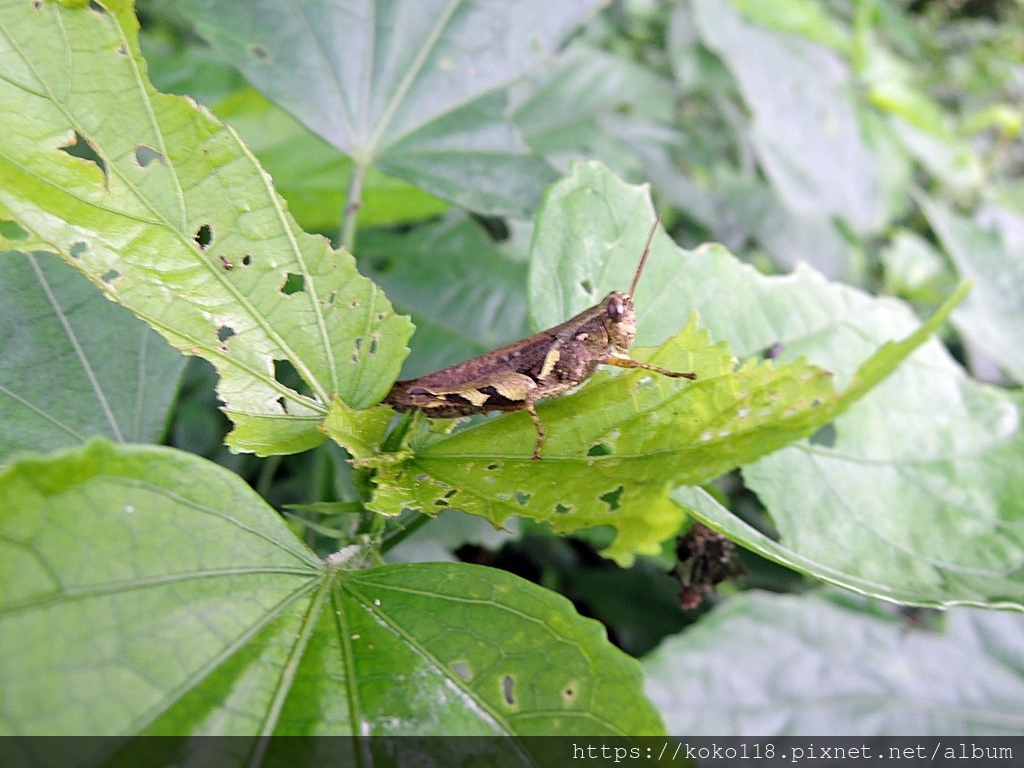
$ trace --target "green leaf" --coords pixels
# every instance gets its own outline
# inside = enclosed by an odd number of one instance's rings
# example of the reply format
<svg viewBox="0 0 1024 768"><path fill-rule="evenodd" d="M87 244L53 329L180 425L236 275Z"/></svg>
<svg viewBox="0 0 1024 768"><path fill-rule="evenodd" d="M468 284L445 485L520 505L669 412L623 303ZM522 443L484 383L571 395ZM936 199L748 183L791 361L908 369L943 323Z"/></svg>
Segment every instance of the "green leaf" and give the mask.
<svg viewBox="0 0 1024 768"><path fill-rule="evenodd" d="M829 434L811 442L796 444L743 469L744 480L765 505L776 533L772 538L736 517L700 489L676 488L671 496L701 521L770 559L841 586L892 601L942 606L960 603L1006 607L1023 605L1024 549L1013 533L1024 517L1024 432L1021 428L1022 394L984 386L966 377L941 346L930 342L910 357L894 374L833 424ZM853 290L762 279L780 302L787 293L793 310L779 329L783 340L792 334L802 339L802 349L832 367L840 381L851 379L851 396L891 369L904 350L888 345L851 375L847 362L894 332L912 327L915 320L897 303L864 298ZM821 308L832 305L836 313L827 323L814 326ZM921 329L904 343L920 341ZM764 310L751 304L751 313Z"/></svg>
<svg viewBox="0 0 1024 768"><path fill-rule="evenodd" d="M163 434L185 360L151 330L120 307L105 300L88 281L52 254L0 252L0 350L0 422L5 426L0 434L0 461L15 450L47 450L78 444L93 436L104 435L118 442L157 442Z"/></svg>
<svg viewBox="0 0 1024 768"><path fill-rule="evenodd" d="M991 207L979 213L979 218L988 218L988 224L963 218L941 202L922 197L920 201L924 212L946 251L951 256L959 274L975 283L976 288L965 304L954 315L954 320L972 342L994 358L997 363L1018 382L1024 383L1024 352L1020 341L1024 338L1024 218L1007 210Z"/></svg>
<svg viewBox="0 0 1024 768"><path fill-rule="evenodd" d="M287 8L268 0L248 2L180 0L201 33L220 51L238 65L256 87L357 163L374 166L464 207L487 213L526 217L536 207L545 185L556 177L544 160L532 155L506 116L506 87L520 77L601 4L596 0L551 3L535 0L486 5L439 0L412 4L386 0L370 4L346 2L328 5L307 0Z"/></svg>
<svg viewBox="0 0 1024 768"><path fill-rule="evenodd" d="M334 231L341 220L352 161L252 89L245 89L218 103L214 109L218 117L231 124L273 178L276 190L288 201L289 209L303 228L310 231ZM387 176L372 167L363 182L358 222L362 226L418 221L438 215L448 208L448 204L403 181Z"/></svg>
<svg viewBox="0 0 1024 768"><path fill-rule="evenodd" d="M785 202L796 212L842 218L857 232L872 232L881 225L882 201L876 164L862 136L851 99L853 84L846 63L831 51L795 36L773 32L745 20L728 0L696 0L697 19L702 39L725 63L737 81L740 90L753 115L750 136L764 172Z"/></svg>
<svg viewBox="0 0 1024 768"><path fill-rule="evenodd" d="M357 408L377 402L397 373L411 329L407 320L395 314L380 290L357 273L352 257L299 230L253 156L235 134L189 100L157 94L147 82L137 45L137 23L126 3L111 3L112 11L78 10L6 0L0 6L1 99L7 106L0 115L0 210L81 270L108 295L148 322L178 349L210 359L220 374L219 395L236 428L228 440L232 448L265 454L300 451L323 440L318 425L335 394ZM303 392L285 383L288 367L298 372Z"/></svg>
<svg viewBox="0 0 1024 768"><path fill-rule="evenodd" d="M639 664L609 644L599 623L579 617L566 599L502 571L460 564L403 565L348 571L340 555L322 563L294 537L275 513L239 477L195 456L164 448L125 447L97 441L86 448L49 458L22 459L0 474L0 628L6 659L1 671L4 731L11 734L327 734L346 735L477 734L661 734L658 716L642 695Z"/></svg>
<svg viewBox="0 0 1024 768"><path fill-rule="evenodd" d="M733 599L683 634L666 642L644 661L648 693L665 717L669 732L701 736L735 735L898 736L910 733L924 736L1017 735L1024 729L1024 671L1019 650L1024 616L962 609L948 612L942 634L907 623L841 607L815 596L798 597L751 593Z"/></svg>
<svg viewBox="0 0 1024 768"><path fill-rule="evenodd" d="M786 206L765 182L723 170L716 174L714 186L721 196L723 204L768 253L780 269L788 270L803 262L830 279L838 279L849 274L849 246L833 220L820 215L799 213Z"/></svg>
<svg viewBox="0 0 1024 768"><path fill-rule="evenodd" d="M776 0L753 2L749 0L732 0L732 4L750 20L771 29L798 34L822 45L830 47L842 53L848 52L852 46L851 33L834 21L828 14L825 6L812 0Z"/></svg>
<svg viewBox="0 0 1024 768"><path fill-rule="evenodd" d="M700 485L808 435L835 418L926 339L960 297L956 297L934 319L899 344L886 345L859 368L845 392L835 393L829 373L802 360L778 364L751 359L737 369L724 341L714 345L693 314L682 330L656 350L633 350L633 357L673 370L696 372L696 382L683 382L640 370L617 376L599 371L579 392L542 403L536 410L548 434L541 461L530 460L536 434L527 414L520 412L481 422L448 436L413 430L402 452L371 457L361 452L362 464L376 469L377 490L370 508L388 515L407 507L433 513L450 506L483 516L499 526L514 513L546 522L559 532L604 525L614 526L619 535L605 554L627 563L635 553L657 553L661 542L678 531L683 512L666 500L670 484ZM552 188L535 230L531 279L539 325L556 312L559 321L596 302L609 289L627 287L653 218L646 189L625 185L597 164L577 166L574 175ZM648 335L673 322L672 312L653 313L661 298L650 301L651 289L668 299L678 315L677 281L654 276L668 269L681 276L712 253L718 260L732 260L720 247L684 253L659 232L652 245L648 270L636 291L640 332ZM344 424L357 417L338 403L331 417ZM333 430L329 419L327 432L348 448L353 438L342 430Z"/></svg>
<svg viewBox="0 0 1024 768"><path fill-rule="evenodd" d="M656 119L661 123L670 124L675 118L671 105L675 96L671 82L630 59L578 43L561 52L552 66L537 73L531 82L520 88L513 106L513 119L531 147L561 167L582 154L602 157L607 164L622 154L622 149L617 147L608 120L627 111L630 118L644 116Z"/></svg>

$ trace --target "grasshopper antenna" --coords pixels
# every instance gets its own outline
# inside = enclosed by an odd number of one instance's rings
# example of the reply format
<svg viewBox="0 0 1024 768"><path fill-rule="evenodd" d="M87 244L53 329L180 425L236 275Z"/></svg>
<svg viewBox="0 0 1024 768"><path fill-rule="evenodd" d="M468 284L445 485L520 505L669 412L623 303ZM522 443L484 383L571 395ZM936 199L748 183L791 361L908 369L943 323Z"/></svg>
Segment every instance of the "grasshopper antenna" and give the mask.
<svg viewBox="0 0 1024 768"><path fill-rule="evenodd" d="M656 217L648 237L646 243L641 259L629 291L630 297L634 294L636 286L643 270L650 251L652 242L661 218L660 213Z"/></svg>

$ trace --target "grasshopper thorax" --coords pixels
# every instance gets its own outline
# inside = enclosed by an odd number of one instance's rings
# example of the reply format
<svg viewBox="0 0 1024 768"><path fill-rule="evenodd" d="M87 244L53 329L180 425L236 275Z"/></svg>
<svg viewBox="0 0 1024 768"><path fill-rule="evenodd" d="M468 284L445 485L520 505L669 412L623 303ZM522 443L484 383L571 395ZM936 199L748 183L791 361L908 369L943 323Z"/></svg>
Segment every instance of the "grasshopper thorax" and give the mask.
<svg viewBox="0 0 1024 768"><path fill-rule="evenodd" d="M634 341L637 325L632 296L628 293L621 291L613 291L606 296L601 305L603 309L602 315L610 342L620 351L628 350Z"/></svg>

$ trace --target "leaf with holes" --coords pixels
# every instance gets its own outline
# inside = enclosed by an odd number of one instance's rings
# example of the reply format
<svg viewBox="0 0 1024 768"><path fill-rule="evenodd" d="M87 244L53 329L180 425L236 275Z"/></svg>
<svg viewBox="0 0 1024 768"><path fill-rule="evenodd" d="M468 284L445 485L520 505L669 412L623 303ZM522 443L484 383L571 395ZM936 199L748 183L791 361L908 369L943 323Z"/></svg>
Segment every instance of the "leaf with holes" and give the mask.
<svg viewBox="0 0 1024 768"><path fill-rule="evenodd" d="M636 294L640 338L647 342L683 324L691 306L716 337L725 338L740 359L774 349L780 361L806 357L833 372L837 387L863 397L811 441L796 443L742 468L743 481L765 507L774 539L696 488L680 486L671 496L703 522L769 558L815 577L892 601L943 606L957 603L1021 606L1024 554L1017 532L1024 519L1024 399L1019 392L990 387L971 379L937 340L924 341L963 292L962 288L924 328L904 303L827 281L806 267L784 276L763 276L716 246L684 251L659 236ZM579 283L592 280L603 261L590 255L616 239L625 212L646 204L648 193L642 187L626 185L597 164L583 164L552 191L535 239L546 269L533 271L535 326L556 322L590 301ZM880 346L902 337L908 341L899 347Z"/></svg>
<svg viewBox="0 0 1024 768"><path fill-rule="evenodd" d="M399 370L412 326L395 312L379 289L357 273L352 257L299 230L257 162L236 134L189 100L156 93L146 79L130 4L122 1L72 10L58 5L2 0L0 7L0 98L6 106L0 115L0 213L76 266L107 294L153 326L178 349L210 360L220 372L219 396L236 427L228 441L234 449L267 454L301 451L324 439L318 427L334 395L356 408L379 401Z"/></svg>
<svg viewBox="0 0 1024 768"><path fill-rule="evenodd" d="M643 695L639 664L608 643L603 626L577 615L567 599L502 571L464 564L417 564L364 569L335 560L324 564L293 536L277 514L236 475L193 455L165 448L122 446L101 442L49 458L24 458L0 473L0 623L5 662L0 669L4 731L11 734L282 735L408 735L412 733L494 735L618 735L663 732L657 713Z"/></svg>
<svg viewBox="0 0 1024 768"><path fill-rule="evenodd" d="M801 359L779 363L752 358L737 368L724 341L714 345L708 331L699 328L694 313L674 337L654 350L633 349L633 356L672 370L695 371L696 382L670 379L641 370L615 376L609 372L598 372L578 392L541 403L537 410L548 436L539 462L530 459L536 434L526 413L482 421L447 436L413 429L401 452L377 454L385 433L383 425L357 445L351 435L358 431L358 416L337 405L324 427L365 465L376 469L377 491L371 508L385 514L397 514L404 507L433 513L450 505L485 517L498 525L515 513L549 523L557 532L609 525L617 530L618 536L606 553L626 563L636 554L657 552L662 541L678 531L684 510L667 497L672 485L701 485L739 466L749 464L825 426L883 379L920 344L922 344L963 296L962 290L926 324L900 342L880 346L860 365L848 386L837 394L829 373ZM654 216L646 190L627 186L597 165L578 166L573 176L553 187L542 210L533 242L531 283L545 300L534 304L536 313L553 316L551 325L588 305L612 289L627 287ZM678 272L680 261L733 260L722 248L704 248L690 254L680 250L659 231L636 292L639 334L656 333L680 314L671 281L659 277L667 272ZM650 311L661 302L671 302L671 310L660 316ZM563 314L557 321L551 308L556 303Z"/></svg>
<svg viewBox="0 0 1024 768"><path fill-rule="evenodd" d="M526 217L539 203L545 186L558 176L543 159L532 154L507 116L506 88L554 50L560 40L603 4L602 0L518 0L502 3L461 2L457 0L380 0L370 3L328 3L300 0L284 6L272 0L179 0L204 37L239 67L257 88L359 164L372 165L447 200L483 213Z"/></svg>

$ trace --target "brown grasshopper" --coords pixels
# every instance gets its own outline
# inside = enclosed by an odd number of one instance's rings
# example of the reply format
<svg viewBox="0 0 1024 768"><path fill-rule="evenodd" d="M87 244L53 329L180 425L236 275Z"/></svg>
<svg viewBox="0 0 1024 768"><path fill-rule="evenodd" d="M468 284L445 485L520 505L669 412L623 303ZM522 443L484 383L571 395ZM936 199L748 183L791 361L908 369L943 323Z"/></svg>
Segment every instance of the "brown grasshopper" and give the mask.
<svg viewBox="0 0 1024 768"><path fill-rule="evenodd" d="M695 379L696 374L677 372L634 360L625 354L635 339L636 321L632 295L645 265L660 216L654 222L629 291L612 291L600 302L559 325L466 361L414 379L397 381L383 401L399 411L419 410L432 417L447 418L494 411L528 411L538 434L532 458L538 461L545 439L545 431L535 408L536 401L576 387L592 375L600 364L649 370L669 377Z"/></svg>

